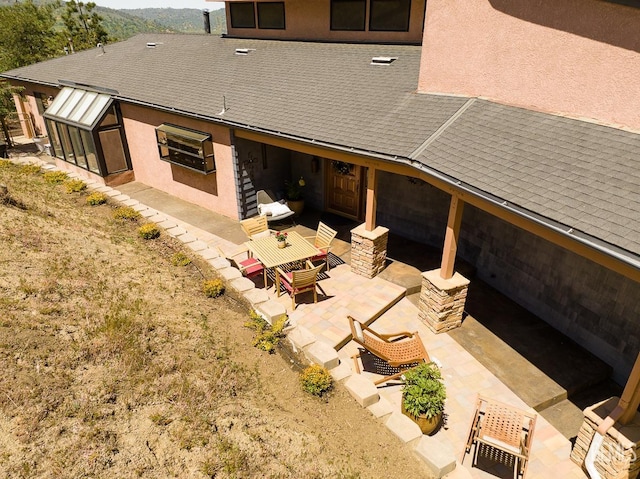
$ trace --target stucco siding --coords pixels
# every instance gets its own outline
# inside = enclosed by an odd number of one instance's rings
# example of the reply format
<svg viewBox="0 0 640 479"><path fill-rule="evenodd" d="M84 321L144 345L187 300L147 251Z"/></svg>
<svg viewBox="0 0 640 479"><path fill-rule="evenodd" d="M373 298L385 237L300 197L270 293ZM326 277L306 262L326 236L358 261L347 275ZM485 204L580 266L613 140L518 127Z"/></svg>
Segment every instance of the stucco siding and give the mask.
<svg viewBox="0 0 640 479"><path fill-rule="evenodd" d="M209 123L137 106L122 104L121 107L133 170L138 181L177 197L234 219L238 218L230 134L227 128ZM216 172L208 175L204 175L164 161L160 159L156 142L155 128L164 122L212 134L216 167Z"/></svg>
<svg viewBox="0 0 640 479"><path fill-rule="evenodd" d="M429 0L426 14L419 86L419 91L479 96L505 103L574 117L595 119L604 123L640 129L640 113L629 86L634 85L640 73L640 9L597 0L581 0L521 2L502 0Z"/></svg>

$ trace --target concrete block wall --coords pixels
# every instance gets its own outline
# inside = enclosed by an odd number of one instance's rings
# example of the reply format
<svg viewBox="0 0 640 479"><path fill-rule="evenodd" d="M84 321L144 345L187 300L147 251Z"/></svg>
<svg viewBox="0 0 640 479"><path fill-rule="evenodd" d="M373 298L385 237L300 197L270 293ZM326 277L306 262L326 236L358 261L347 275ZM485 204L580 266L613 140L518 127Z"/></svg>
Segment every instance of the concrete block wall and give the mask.
<svg viewBox="0 0 640 479"><path fill-rule="evenodd" d="M378 187L377 224L388 228L393 233L400 234L409 239L441 248L444 240L450 199L449 195L424 182L399 175L383 172L379 172Z"/></svg>
<svg viewBox="0 0 640 479"><path fill-rule="evenodd" d="M544 320L612 366L614 379L621 383L625 382L640 349L640 284L626 278L467 204L463 216L459 256L476 268L478 277ZM406 176L380 173L377 224L389 228L391 232L442 249L450 199L449 195L424 183L411 181Z"/></svg>
<svg viewBox="0 0 640 479"><path fill-rule="evenodd" d="M640 347L640 324L637 320L640 316L640 284L486 213L469 205L465 205L459 251L461 257L476 267L478 277L544 320L612 366L615 380L623 384L633 365Z"/></svg>

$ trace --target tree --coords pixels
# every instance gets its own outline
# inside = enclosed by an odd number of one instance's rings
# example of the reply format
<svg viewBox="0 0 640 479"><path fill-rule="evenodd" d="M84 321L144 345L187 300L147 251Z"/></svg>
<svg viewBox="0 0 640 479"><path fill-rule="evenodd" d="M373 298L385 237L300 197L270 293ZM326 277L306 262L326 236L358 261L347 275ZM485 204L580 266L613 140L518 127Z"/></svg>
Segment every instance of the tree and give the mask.
<svg viewBox="0 0 640 479"><path fill-rule="evenodd" d="M59 38L54 30L55 18L54 11L57 4L35 5L32 0L0 7L0 71L5 71L41 61L57 56L62 53Z"/></svg>
<svg viewBox="0 0 640 479"><path fill-rule="evenodd" d="M99 43L106 43L108 39L108 35L102 24L102 17L93 11L96 6L95 2L82 3L84 2L72 0L65 3L66 7L61 16L66 29L66 33L72 43L74 50L81 50L95 47Z"/></svg>

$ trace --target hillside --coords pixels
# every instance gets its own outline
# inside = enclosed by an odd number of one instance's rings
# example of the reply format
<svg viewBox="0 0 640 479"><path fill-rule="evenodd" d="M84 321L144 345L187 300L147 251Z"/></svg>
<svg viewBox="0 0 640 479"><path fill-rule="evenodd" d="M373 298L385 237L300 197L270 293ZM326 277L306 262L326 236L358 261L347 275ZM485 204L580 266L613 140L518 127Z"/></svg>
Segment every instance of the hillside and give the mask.
<svg viewBox="0 0 640 479"><path fill-rule="evenodd" d="M148 8L136 9L126 10L126 12L149 21L168 27L173 31L192 33L202 33L204 24L202 11L197 9ZM210 11L211 34L220 34L226 31L225 9Z"/></svg>
<svg viewBox="0 0 640 479"><path fill-rule="evenodd" d="M113 41L123 40L140 33L165 32L202 33L204 28L202 11L198 9L151 8L118 10L97 6L95 10L103 19L103 25ZM210 11L211 34L220 34L226 32L226 22L224 9ZM0 7L12 4L16 0L0 0ZM34 0L35 4L50 3L42 0ZM63 12L63 6L57 12L58 16ZM61 21L58 26L62 28Z"/></svg>
<svg viewBox="0 0 640 479"><path fill-rule="evenodd" d="M139 33L162 32L172 32L177 31L164 25L142 17L134 15L125 10L116 10L98 6L95 10L103 19L102 23L112 41L124 40Z"/></svg>
<svg viewBox="0 0 640 479"><path fill-rule="evenodd" d="M254 331L244 326L249 319L248 306L229 289L220 298L207 298L202 290L203 281L217 274L211 265L163 231L158 239L142 240L138 231L143 220L115 220L116 203L90 206L85 192L67 193L63 185L52 184L56 173L43 174L35 165L24 166L0 159L0 183L8 186L8 194L0 197L0 398L0 478L50 479L93 478L287 478L332 479L394 477L406 479L429 478L425 465L371 413L357 404L340 384L323 400L305 393L300 386L299 368L287 353L269 354L254 347Z"/></svg>

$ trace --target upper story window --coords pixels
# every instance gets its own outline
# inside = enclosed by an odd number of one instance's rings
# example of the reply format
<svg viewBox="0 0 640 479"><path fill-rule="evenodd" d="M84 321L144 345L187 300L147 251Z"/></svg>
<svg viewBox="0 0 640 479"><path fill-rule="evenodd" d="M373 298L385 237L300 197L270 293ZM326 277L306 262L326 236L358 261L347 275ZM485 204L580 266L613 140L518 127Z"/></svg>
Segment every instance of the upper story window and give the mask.
<svg viewBox="0 0 640 479"><path fill-rule="evenodd" d="M366 31L367 5L369 10L369 31L392 31L405 32L409 31L409 23L411 7L411 0L331 0L331 30L354 31Z"/></svg>
<svg viewBox="0 0 640 479"><path fill-rule="evenodd" d="M411 0L370 0L370 18L369 31L408 31L411 6Z"/></svg>
<svg viewBox="0 0 640 479"><path fill-rule="evenodd" d="M257 2L257 8L255 2L229 2L230 9L231 25L232 28L256 28L256 9L257 11L257 26L261 29L285 29L285 9L284 2Z"/></svg>
<svg viewBox="0 0 640 479"><path fill-rule="evenodd" d="M234 28L256 28L254 8L254 2L229 2L231 21L231 26Z"/></svg>
<svg viewBox="0 0 640 479"><path fill-rule="evenodd" d="M257 2L258 26L261 29L285 29L285 19L284 2Z"/></svg>
<svg viewBox="0 0 640 479"><path fill-rule="evenodd" d="M366 22L366 0L331 0L331 30L365 31Z"/></svg>

